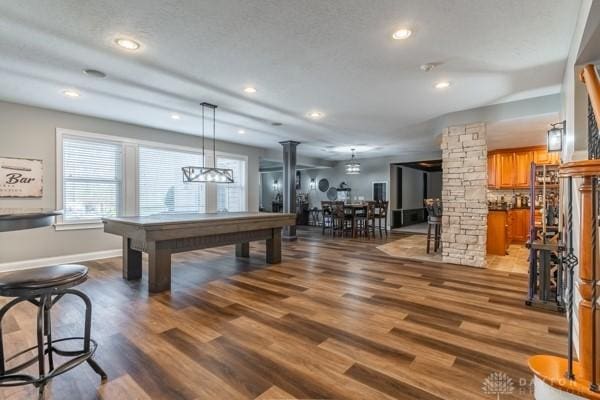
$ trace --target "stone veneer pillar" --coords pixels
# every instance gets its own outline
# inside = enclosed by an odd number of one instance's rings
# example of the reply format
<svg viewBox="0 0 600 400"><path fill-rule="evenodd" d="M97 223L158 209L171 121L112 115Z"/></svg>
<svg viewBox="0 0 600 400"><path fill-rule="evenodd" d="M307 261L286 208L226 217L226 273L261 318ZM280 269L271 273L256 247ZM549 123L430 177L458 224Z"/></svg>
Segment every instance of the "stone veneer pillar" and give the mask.
<svg viewBox="0 0 600 400"><path fill-rule="evenodd" d="M486 262L487 217L488 210L487 201L487 152L486 129L485 124L479 123L466 125L449 127L444 130L442 138L442 164L443 170L442 193L443 212L442 225L442 258L444 262L485 268Z"/></svg>

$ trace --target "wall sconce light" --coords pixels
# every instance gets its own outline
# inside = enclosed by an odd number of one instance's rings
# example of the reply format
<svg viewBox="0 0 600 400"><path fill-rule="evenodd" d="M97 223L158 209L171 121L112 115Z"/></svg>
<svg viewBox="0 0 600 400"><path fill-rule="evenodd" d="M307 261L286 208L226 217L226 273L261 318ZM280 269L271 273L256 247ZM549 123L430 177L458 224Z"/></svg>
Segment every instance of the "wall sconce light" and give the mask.
<svg viewBox="0 0 600 400"><path fill-rule="evenodd" d="M551 124L552 128L547 131L547 152L558 152L562 151L563 136L565 132L566 125L566 121Z"/></svg>
<svg viewBox="0 0 600 400"><path fill-rule="evenodd" d="M311 190L315 190L316 188L316 183L315 178L311 178L310 184L310 188Z"/></svg>
<svg viewBox="0 0 600 400"><path fill-rule="evenodd" d="M273 185L273 191L278 191L279 185L277 180L274 180Z"/></svg>

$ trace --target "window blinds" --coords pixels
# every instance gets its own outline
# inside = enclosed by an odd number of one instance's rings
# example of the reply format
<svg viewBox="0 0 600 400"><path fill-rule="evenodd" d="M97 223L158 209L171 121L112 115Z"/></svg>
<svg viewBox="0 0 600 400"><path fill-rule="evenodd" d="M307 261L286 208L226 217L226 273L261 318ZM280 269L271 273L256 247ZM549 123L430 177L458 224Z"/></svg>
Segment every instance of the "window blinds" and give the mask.
<svg viewBox="0 0 600 400"><path fill-rule="evenodd" d="M107 141L67 137L63 138L63 197L64 221L97 219L103 217L117 216L122 208L122 147L119 143Z"/></svg>
<svg viewBox="0 0 600 400"><path fill-rule="evenodd" d="M201 183L184 183L181 168L185 166L195 165L200 166L202 162L201 154L143 146L139 146L138 165L138 181L139 189L138 193L139 215L148 215L169 212L188 212L192 213L205 212L205 185Z"/></svg>
<svg viewBox="0 0 600 400"><path fill-rule="evenodd" d="M245 198L245 179L246 175L245 171L246 165L246 161L240 159L217 156L217 167L231 169L233 170L234 184L217 184L217 211L222 212L226 211L231 212L235 212L246 211Z"/></svg>

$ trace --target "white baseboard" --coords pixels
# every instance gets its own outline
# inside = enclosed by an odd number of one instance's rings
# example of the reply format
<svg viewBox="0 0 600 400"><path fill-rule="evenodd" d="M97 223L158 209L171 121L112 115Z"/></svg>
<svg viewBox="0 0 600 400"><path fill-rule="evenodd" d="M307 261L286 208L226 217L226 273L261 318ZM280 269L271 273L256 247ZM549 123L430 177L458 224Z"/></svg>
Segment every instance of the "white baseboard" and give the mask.
<svg viewBox="0 0 600 400"><path fill-rule="evenodd" d="M109 250L76 254L53 257L42 258L19 261L3 263L0 263L0 271L7 271L24 269L62 264L74 263L120 256L122 255L122 249L115 249L113 250Z"/></svg>

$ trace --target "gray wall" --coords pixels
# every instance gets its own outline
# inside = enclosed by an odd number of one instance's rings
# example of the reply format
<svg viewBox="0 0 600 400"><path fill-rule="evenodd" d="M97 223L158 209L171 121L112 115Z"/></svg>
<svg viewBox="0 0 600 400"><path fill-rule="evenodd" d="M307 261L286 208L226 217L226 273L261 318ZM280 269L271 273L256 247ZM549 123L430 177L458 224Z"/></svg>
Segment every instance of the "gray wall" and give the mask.
<svg viewBox="0 0 600 400"><path fill-rule="evenodd" d="M283 186L283 176L282 172L266 172L261 174L262 178L261 183L262 184L261 191L262 206L265 211L272 211L272 202L275 194L273 190L273 184L276 179L279 185L280 193Z"/></svg>
<svg viewBox="0 0 600 400"><path fill-rule="evenodd" d="M313 178L318 186L319 179L326 178L329 182L330 186L339 187L341 182L346 182L352 189L352 199L362 197L366 200L372 199L372 181L383 181L388 182L388 198L390 202L390 208L395 208L394 193L392 189L395 183L395 166L391 166L390 163L416 161L436 159L441 156L437 153L428 153L419 157L407 158L380 158L360 159L361 167L361 175L345 175L345 161L338 162L331 168L308 169L301 171L301 187L300 192L308 193L311 207L320 207L321 200L327 200L326 193L310 189L310 182ZM423 192L423 186L422 171L408 168L403 168L409 176L402 176L406 188L403 192L405 208L422 208ZM262 173L263 184L262 189L263 206L267 210L271 210L271 202L274 195L272 185L275 178L281 182L281 172ZM441 197L441 172L437 173L429 173L428 188L433 194L427 194L433 197Z"/></svg>
<svg viewBox="0 0 600 400"><path fill-rule="evenodd" d="M427 172L428 176L427 198L441 198L442 184L442 172Z"/></svg>
<svg viewBox="0 0 600 400"><path fill-rule="evenodd" d="M159 142L197 148L201 148L201 139L195 136L154 129L102 119L3 102L0 102L0 156L43 159L44 165L44 193L42 199L0 199L0 208L51 208L56 206L56 136L55 131L57 127ZM118 249L121 244L118 237L105 234L99 229L56 231L50 227L17 232L0 233L0 263ZM258 210L258 170L262 149L225 142L217 142L217 151L248 155L248 210Z"/></svg>
<svg viewBox="0 0 600 400"><path fill-rule="evenodd" d="M328 200L326 194L317 190L310 190L310 181L314 178L317 185L320 179L325 178L329 181L330 186L339 187L341 182L345 182L352 190L351 192L352 200L362 197L365 200L372 200L372 182L377 181L384 181L388 182L388 194L389 192L389 163L384 159L378 158L358 160L361 164L361 173L358 175L345 175L345 161L338 162L331 168L313 169L301 171L302 177L302 183L301 192L308 192L311 207L320 207L320 201L324 200Z"/></svg>
<svg viewBox="0 0 600 400"><path fill-rule="evenodd" d="M425 173L424 171L402 166L402 209L412 209L423 208L424 181L423 177Z"/></svg>

